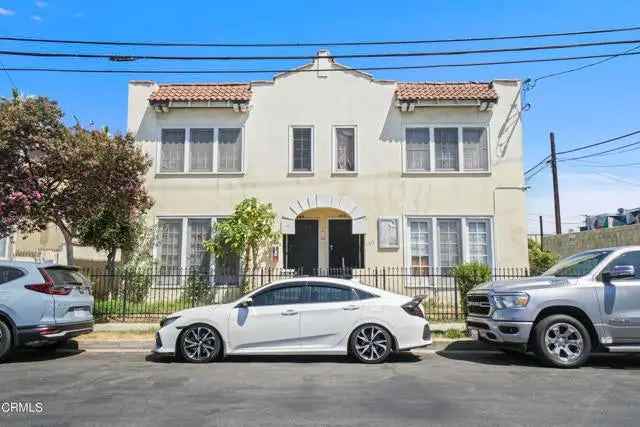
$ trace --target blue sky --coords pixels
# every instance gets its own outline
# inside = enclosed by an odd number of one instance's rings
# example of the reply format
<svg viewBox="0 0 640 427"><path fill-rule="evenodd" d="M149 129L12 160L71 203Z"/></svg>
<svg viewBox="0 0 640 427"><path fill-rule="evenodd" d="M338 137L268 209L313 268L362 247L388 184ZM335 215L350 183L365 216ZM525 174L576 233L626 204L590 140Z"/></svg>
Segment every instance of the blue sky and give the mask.
<svg viewBox="0 0 640 427"><path fill-rule="evenodd" d="M327 0L320 2L219 2L203 1L175 2L43 0L0 0L0 31L1 35L54 38L136 40L262 42L280 41L291 42L438 38L574 31L640 25L640 2L607 1L606 7L601 1L455 1L351 2ZM593 68L540 82L526 97L532 108L524 116L525 169L548 155L548 132L555 131L559 151L640 129L640 56L617 59ZM126 124L127 80L135 78L149 78L161 81L236 81L271 78L271 75L158 76L47 74L32 74L13 72L11 76L22 93L47 96L60 102L70 123L76 115L83 124L107 125L114 130L124 130ZM609 167L615 164L640 162L640 150L622 154L597 158L583 162L568 162L560 165L560 183L564 229L576 228L583 214L640 206L640 178L636 167ZM495 78L531 78L590 62L528 64L475 68L375 72L375 77L410 81L433 80L489 80ZM287 68L300 65L301 61L225 64L157 62L114 64L103 61L37 59L0 56L5 66L46 66L110 68ZM581 55L616 52L628 49L630 45L533 53L383 60L341 60L351 66L453 62L485 61L551 56ZM640 39L639 32L568 38L382 48L395 51L464 49L607 40ZM532 232L537 228L537 215L544 215L546 229L551 231L553 209L550 174L546 171L533 178L528 196L528 218ZM40 45L0 42L1 50L49 50L74 52L141 53L150 51L142 48ZM158 50L162 54L314 54L318 48L241 50L167 48ZM0 75L0 95L6 96L10 91L9 79ZM331 48L332 53L351 53L355 48ZM360 52L376 51L371 47Z"/></svg>

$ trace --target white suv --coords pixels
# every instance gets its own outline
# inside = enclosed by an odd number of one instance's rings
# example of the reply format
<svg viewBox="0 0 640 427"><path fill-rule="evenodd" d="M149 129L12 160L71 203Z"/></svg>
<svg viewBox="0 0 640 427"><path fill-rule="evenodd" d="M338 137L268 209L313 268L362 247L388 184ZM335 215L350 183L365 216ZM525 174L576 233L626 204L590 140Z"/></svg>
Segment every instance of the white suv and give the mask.
<svg viewBox="0 0 640 427"><path fill-rule="evenodd" d="M75 267L27 262L0 261L0 361L18 346L59 343L79 335L92 332L94 321L92 312L93 308L93 300L90 283Z"/></svg>

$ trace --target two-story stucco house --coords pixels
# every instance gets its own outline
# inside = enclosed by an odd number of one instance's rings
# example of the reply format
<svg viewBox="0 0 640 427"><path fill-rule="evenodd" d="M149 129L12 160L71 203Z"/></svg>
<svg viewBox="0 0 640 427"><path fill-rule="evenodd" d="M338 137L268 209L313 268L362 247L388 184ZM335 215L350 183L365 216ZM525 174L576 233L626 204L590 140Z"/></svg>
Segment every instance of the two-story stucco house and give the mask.
<svg viewBox="0 0 640 427"><path fill-rule="evenodd" d="M410 83L380 80L334 62L328 52L321 51L313 63L275 76L273 80L240 83L186 84L158 84L148 81L129 82L128 127L154 161L147 183L155 204L150 216L163 230L157 252L158 263L167 267L190 267L210 263L200 244L211 233L211 224L231 214L237 202L252 196L274 205L282 238L265 259L270 266L300 268L311 274L315 268L401 266L423 271L428 267L448 267L474 259L498 267L527 266L525 197L523 185L520 83L514 80L497 80L485 83Z"/></svg>

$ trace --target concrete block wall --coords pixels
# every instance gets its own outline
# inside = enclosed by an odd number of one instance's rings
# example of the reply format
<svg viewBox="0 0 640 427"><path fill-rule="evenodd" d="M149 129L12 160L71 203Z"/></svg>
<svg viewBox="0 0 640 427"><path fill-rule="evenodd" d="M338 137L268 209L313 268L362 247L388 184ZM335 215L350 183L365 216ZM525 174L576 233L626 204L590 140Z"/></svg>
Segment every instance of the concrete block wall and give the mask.
<svg viewBox="0 0 640 427"><path fill-rule="evenodd" d="M640 224L629 225L624 226L557 235L544 235L544 248L553 252L562 257L566 257L585 250L596 249L615 246L636 245L640 245Z"/></svg>

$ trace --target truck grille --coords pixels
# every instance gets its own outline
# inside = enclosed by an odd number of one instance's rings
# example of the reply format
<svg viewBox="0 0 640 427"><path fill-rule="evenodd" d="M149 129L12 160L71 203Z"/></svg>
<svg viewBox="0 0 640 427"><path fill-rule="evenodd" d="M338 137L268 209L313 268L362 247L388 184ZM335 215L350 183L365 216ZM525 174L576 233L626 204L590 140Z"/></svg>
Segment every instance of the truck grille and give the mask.
<svg viewBox="0 0 640 427"><path fill-rule="evenodd" d="M491 312L491 307L488 295L478 294L473 294L471 295L467 295L467 306L469 314L473 315L482 316L489 316Z"/></svg>

